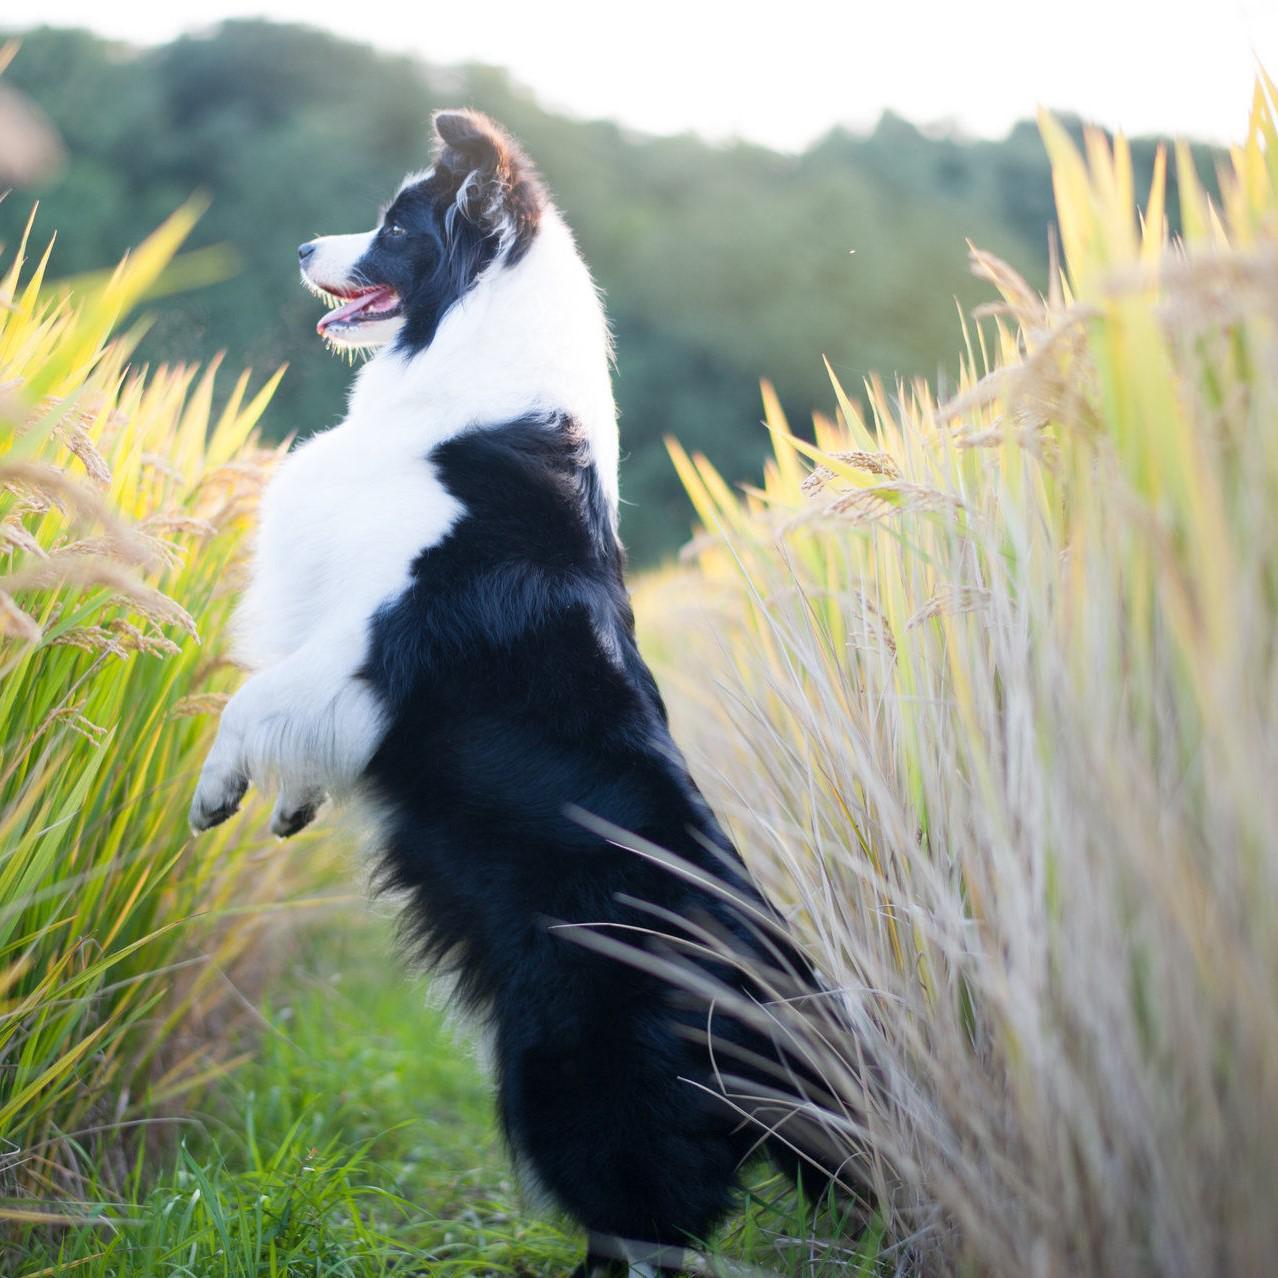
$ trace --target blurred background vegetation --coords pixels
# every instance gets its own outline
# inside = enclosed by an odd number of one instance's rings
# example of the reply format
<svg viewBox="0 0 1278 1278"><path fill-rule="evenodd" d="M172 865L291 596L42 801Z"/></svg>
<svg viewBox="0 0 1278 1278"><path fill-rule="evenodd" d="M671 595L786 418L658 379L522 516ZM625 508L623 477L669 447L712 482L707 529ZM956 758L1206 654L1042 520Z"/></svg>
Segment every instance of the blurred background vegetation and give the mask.
<svg viewBox="0 0 1278 1278"><path fill-rule="evenodd" d="M652 563L687 539L692 514L660 440L670 432L708 457L728 480L756 479L770 440L759 422L758 377L770 377L795 421L835 407L821 354L852 393L871 369L886 378L924 376L953 384L955 299L965 312L987 295L968 270L967 239L1005 258L1038 288L1047 284L1052 197L1049 167L1034 124L1024 121L998 142L932 135L888 113L866 137L835 129L800 155L780 154L752 144L712 145L693 136L655 137L553 114L502 71L486 67L438 67L382 53L316 30L255 20L234 22L154 48L134 49L80 30L28 30L6 79L41 106L64 138L71 161L40 196L42 224L60 231L50 274L62 277L108 267L197 189L213 196L190 246L229 245L234 272L211 286L160 299L138 357L155 362L206 359L225 349L230 367L291 365L263 425L269 438L311 433L339 419L351 369L320 351L312 330L318 307L296 284L295 245L309 236L364 228L403 174L426 159L428 113L438 105L472 104L506 122L540 164L606 294L618 345L617 391L622 412L624 535L636 565ZM11 199L0 205L0 243L14 244L29 211L29 199ZM1156 146L1140 139L1131 145L1137 186L1148 187ZM1217 158L1205 149L1197 155L1200 171L1211 175Z"/></svg>

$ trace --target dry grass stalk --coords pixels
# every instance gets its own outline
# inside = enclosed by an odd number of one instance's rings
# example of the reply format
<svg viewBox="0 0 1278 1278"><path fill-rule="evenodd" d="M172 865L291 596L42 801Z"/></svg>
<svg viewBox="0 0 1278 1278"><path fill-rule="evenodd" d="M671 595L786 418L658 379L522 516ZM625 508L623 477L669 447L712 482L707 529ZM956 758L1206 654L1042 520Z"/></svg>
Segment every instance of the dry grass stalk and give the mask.
<svg viewBox="0 0 1278 1278"><path fill-rule="evenodd" d="M701 459L674 454L703 525L687 568L639 593L641 623L711 797L841 999L838 1014L781 1002L772 1008L823 1066L826 1133L851 1156L872 1159L882 1208L908 1268L924 1274L1246 1276L1269 1271L1278 1246L1272 1190L1278 1168L1278 786L1278 306L1272 267L1278 247L1278 130L1267 84L1223 188L1223 211L1210 210L1183 153L1177 162L1184 242L1166 243L1161 166L1141 226L1125 146L1089 137L1086 161L1052 120L1043 120L1057 191L1064 269L1044 301L986 254L974 265L1002 291L1004 307L948 406L920 392L867 387L872 426L844 396L840 426L817 423L815 447L792 437L777 404L768 404L777 453L761 494L735 497ZM692 627L690 602L709 594L716 604L708 626ZM879 1067L874 1085L857 1076L855 1045ZM865 458L882 453L900 472L888 485ZM872 617L893 645L864 642Z"/></svg>
<svg viewBox="0 0 1278 1278"><path fill-rule="evenodd" d="M140 1132L157 1107L189 1102L191 1088L216 1074L228 987L222 973L240 963L268 923L268 912L235 907L279 901L292 858L276 858L264 869L261 819L191 845L186 819L187 784L208 748L215 710L239 677L226 655L231 582L242 559L257 497L277 451L259 449L250 438L277 378L250 397L243 379L218 421L208 418L212 370L157 368L144 375L125 369L127 346L112 341L111 327L162 270L194 218L183 209L93 293L64 299L41 296L43 261L28 269L24 239L0 287L0 484L0 1102L0 1196L42 1199L85 1192L80 1169L86 1155L125 1177L131 1167L123 1132ZM305 870L313 887L323 862Z"/></svg>

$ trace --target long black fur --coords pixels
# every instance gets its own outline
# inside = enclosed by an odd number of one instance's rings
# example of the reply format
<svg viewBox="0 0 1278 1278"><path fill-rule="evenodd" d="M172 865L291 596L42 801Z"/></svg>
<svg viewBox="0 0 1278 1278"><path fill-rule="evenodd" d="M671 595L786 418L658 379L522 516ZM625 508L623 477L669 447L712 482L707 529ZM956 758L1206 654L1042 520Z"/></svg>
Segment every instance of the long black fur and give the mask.
<svg viewBox="0 0 1278 1278"><path fill-rule="evenodd" d="M739 952L770 960L750 911L771 915L692 780L670 735L660 694L636 647L620 552L594 472L570 419L550 416L479 428L436 447L430 461L467 512L443 542L417 558L409 591L377 616L366 675L390 709L391 726L369 769L370 784L389 809L384 881L408 895L407 923L426 958L455 972L461 999L490 1022L495 1038L502 1118L511 1144L561 1205L592 1231L668 1244L705 1237L728 1206L738 1167L760 1135L714 1092L705 1001L679 992L659 975L583 946L566 924L653 929L653 914L632 902L646 902L728 938ZM729 888L739 904L606 839L573 817L578 808L670 851ZM721 1015L714 1034L754 1053L776 1053L759 1035ZM732 965L703 956L700 963L715 979L745 987Z"/></svg>

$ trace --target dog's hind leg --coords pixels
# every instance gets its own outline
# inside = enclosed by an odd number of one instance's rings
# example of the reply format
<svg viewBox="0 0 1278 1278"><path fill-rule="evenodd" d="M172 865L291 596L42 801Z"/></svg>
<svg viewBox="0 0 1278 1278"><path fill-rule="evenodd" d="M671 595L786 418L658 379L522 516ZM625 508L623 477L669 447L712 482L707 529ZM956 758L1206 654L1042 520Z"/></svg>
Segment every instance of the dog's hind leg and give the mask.
<svg viewBox="0 0 1278 1278"><path fill-rule="evenodd" d="M622 981L612 987L613 997L594 1009L578 1004L572 1019L581 1031L547 1017L539 1024L535 998L504 1016L498 1034L502 1115L510 1143L553 1200L589 1231L595 1240L627 1240L621 1255L592 1248L590 1263L605 1273L625 1274L633 1264L680 1272L684 1247L695 1246L713 1230L730 1205L738 1164L755 1139L729 1107L695 1083L706 1072L695 1050L669 1021L659 1000L633 996Z"/></svg>
<svg viewBox="0 0 1278 1278"><path fill-rule="evenodd" d="M572 1278L658 1278L688 1273L691 1259L688 1252L682 1247L642 1243L592 1232L588 1236L586 1256L575 1272Z"/></svg>

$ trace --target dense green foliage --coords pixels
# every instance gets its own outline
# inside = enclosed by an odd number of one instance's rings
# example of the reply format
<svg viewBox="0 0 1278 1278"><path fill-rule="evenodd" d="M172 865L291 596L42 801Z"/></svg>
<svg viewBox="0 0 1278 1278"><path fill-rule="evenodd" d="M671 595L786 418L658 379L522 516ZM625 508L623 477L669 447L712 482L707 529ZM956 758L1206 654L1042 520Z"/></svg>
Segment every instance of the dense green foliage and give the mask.
<svg viewBox="0 0 1278 1278"><path fill-rule="evenodd" d="M165 300L141 354L153 360L190 360L226 348L231 366L291 364L265 427L277 437L324 427L340 414L349 367L323 353L313 335L318 305L296 285L295 245L311 235L364 228L403 173L426 160L430 109L459 102L479 106L506 122L537 158L605 290L618 341L618 393L622 411L626 539L636 560L645 563L683 540L690 517L659 440L668 432L708 454L729 478L755 478L768 442L759 422L757 378L771 377L795 418L833 406L821 355L853 389L867 373L932 376L952 367L953 298L970 307L983 295L966 268L966 238L1004 256L1036 282L1045 279L1051 192L1047 165L1031 125L1020 126L1003 142L971 143L933 138L890 115L866 138L835 131L801 156L784 156L753 145L712 146L691 136L654 138L549 113L499 71L487 68L440 69L380 53L313 30L256 22L229 22L211 33L138 52L84 32L44 29L27 33L6 79L38 101L64 135L72 163L42 198L42 221L63 235L51 269L60 276L108 266L196 188L214 196L192 244L229 244L239 268L222 283ZM12 244L28 211L28 200L0 203L0 240ZM1135 147L1136 172L1147 176L1153 147Z"/></svg>

